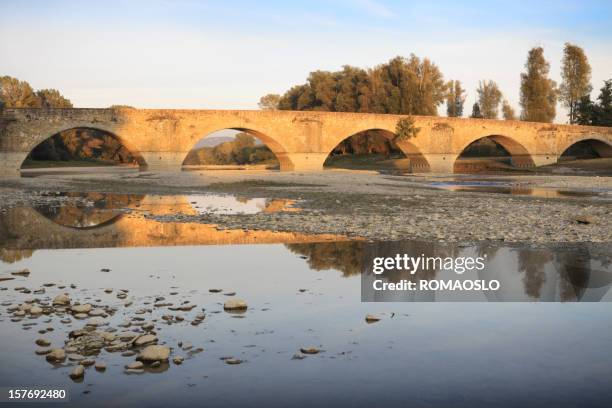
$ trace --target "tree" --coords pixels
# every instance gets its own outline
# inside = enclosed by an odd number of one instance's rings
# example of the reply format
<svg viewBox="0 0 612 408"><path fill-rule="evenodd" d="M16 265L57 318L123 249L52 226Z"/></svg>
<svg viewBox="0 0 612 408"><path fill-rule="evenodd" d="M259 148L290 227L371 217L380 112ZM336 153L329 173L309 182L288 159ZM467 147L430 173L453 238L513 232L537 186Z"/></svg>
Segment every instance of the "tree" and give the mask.
<svg viewBox="0 0 612 408"><path fill-rule="evenodd" d="M577 106L581 98L591 92L592 88L590 83L591 75L591 68L583 49L575 45L569 43L565 43L564 53L562 61L562 69L561 74L562 78L562 82L559 89L559 96L564 105L569 108L569 123L574 124L577 120Z"/></svg>
<svg viewBox="0 0 612 408"><path fill-rule="evenodd" d="M258 105L260 109L265 110L277 110L279 107L280 97L281 99L280 95L276 94L268 94L260 98Z"/></svg>
<svg viewBox="0 0 612 408"><path fill-rule="evenodd" d="M396 128L396 136L395 141L401 141L408 140L416 136L421 129L415 126L415 121L411 118L403 118L397 121Z"/></svg>
<svg viewBox="0 0 612 408"><path fill-rule="evenodd" d="M593 125L595 107L588 94L582 97L581 97L575 109L575 123L581 125Z"/></svg>
<svg viewBox="0 0 612 408"><path fill-rule="evenodd" d="M504 99L502 105L502 110L503 118L506 120L516 120L516 116L514 110L507 100Z"/></svg>
<svg viewBox="0 0 612 408"><path fill-rule="evenodd" d="M279 109L288 110L309 110L361 112L405 114L436 115L438 106L446 100L447 88L439 68L426 58L422 60L412 54L409 58L397 57L370 70L366 70L350 66L344 66L340 72L318 71L311 72L305 84L294 86L281 96L278 105Z"/></svg>
<svg viewBox="0 0 612 408"><path fill-rule="evenodd" d="M550 67L549 63L545 60L542 47L536 47L529 50L527 61L525 65L526 72L521 74L520 103L522 110L521 115L521 119L527 121L551 123L554 119L556 114L556 102L557 98L556 83L552 80L548 78Z"/></svg>
<svg viewBox="0 0 612 408"><path fill-rule="evenodd" d="M30 85L25 81L21 81L16 78L8 76L0 77L0 100L2 103L3 107L10 108L18 108L39 107L39 101Z"/></svg>
<svg viewBox="0 0 612 408"><path fill-rule="evenodd" d="M446 101L447 109L447 117L461 117L463 113L465 98L465 91L462 89L461 82L457 80L451 80L448 84L448 93Z"/></svg>
<svg viewBox="0 0 612 408"><path fill-rule="evenodd" d="M483 117L481 113L480 107L478 103L474 103L470 117L473 118L481 118Z"/></svg>
<svg viewBox="0 0 612 408"><path fill-rule="evenodd" d="M612 126L612 79L604 81L604 85L601 89L598 97L598 101L597 105L593 108L593 117L592 124L599 126Z"/></svg>
<svg viewBox="0 0 612 408"><path fill-rule="evenodd" d="M61 95L59 91L54 89L44 89L36 91L36 96L39 101L39 106L43 108L71 108L73 107L72 103L68 99Z"/></svg>
<svg viewBox="0 0 612 408"><path fill-rule="evenodd" d="M498 109L502 96L502 94L495 82L491 80L485 81L479 81L479 87L477 88L478 102L482 117L486 119L497 119L498 113Z"/></svg>

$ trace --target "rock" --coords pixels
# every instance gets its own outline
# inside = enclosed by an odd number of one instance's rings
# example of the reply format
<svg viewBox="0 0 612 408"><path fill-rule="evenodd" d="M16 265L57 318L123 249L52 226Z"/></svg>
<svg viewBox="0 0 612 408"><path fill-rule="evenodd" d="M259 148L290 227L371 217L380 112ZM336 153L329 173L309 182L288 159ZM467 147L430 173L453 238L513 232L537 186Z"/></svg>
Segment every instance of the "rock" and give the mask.
<svg viewBox="0 0 612 408"><path fill-rule="evenodd" d="M110 272L110 269L108 268L101 268L100 271L103 272Z"/></svg>
<svg viewBox="0 0 612 408"><path fill-rule="evenodd" d="M70 353L72 354L67 354L67 358L71 361L81 361L85 359L85 358L83 355L75 353Z"/></svg>
<svg viewBox="0 0 612 408"><path fill-rule="evenodd" d="M229 365L237 365L242 363L243 361L239 359L231 358L227 358L229 359L225 359L225 363Z"/></svg>
<svg viewBox="0 0 612 408"><path fill-rule="evenodd" d="M105 310L101 308L95 308L89 312L89 316L103 316L107 314Z"/></svg>
<svg viewBox="0 0 612 408"><path fill-rule="evenodd" d="M138 360L145 362L164 361L168 360L170 353L170 348L165 346L157 345L149 345L143 349L138 357Z"/></svg>
<svg viewBox="0 0 612 408"><path fill-rule="evenodd" d="M304 347L299 350L304 354L318 354L320 351L321 350L315 347Z"/></svg>
<svg viewBox="0 0 612 408"><path fill-rule="evenodd" d="M134 341L134 345L138 347L150 344L156 343L158 340L156 336L151 334L147 334L137 338Z"/></svg>
<svg viewBox="0 0 612 408"><path fill-rule="evenodd" d="M188 342L186 342L181 345L181 348L186 351L192 349L193 347L192 343Z"/></svg>
<svg viewBox="0 0 612 408"><path fill-rule="evenodd" d="M45 355L51 352L51 349L47 348L42 348L35 350L35 354L40 355Z"/></svg>
<svg viewBox="0 0 612 408"><path fill-rule="evenodd" d="M86 313L76 313L78 314L74 314L73 316L78 319L85 319L89 317L90 316Z"/></svg>
<svg viewBox="0 0 612 408"><path fill-rule="evenodd" d="M379 321L382 319L379 317L371 314L367 314L365 317L365 321L368 323L374 323Z"/></svg>
<svg viewBox="0 0 612 408"><path fill-rule="evenodd" d="M127 374L142 374L144 373L144 369L127 369L123 371Z"/></svg>
<svg viewBox="0 0 612 408"><path fill-rule="evenodd" d="M248 306L245 301L244 301L240 299L230 299L224 303L224 310L229 311L242 311L247 310Z"/></svg>
<svg viewBox="0 0 612 408"><path fill-rule="evenodd" d="M222 289L209 289L209 292L212 293L217 293L222 292Z"/></svg>
<svg viewBox="0 0 612 408"><path fill-rule="evenodd" d="M133 332L125 331L126 332L122 332L118 333L116 337L120 339L122 341L128 341L133 340L136 336L137 338L138 334Z"/></svg>
<svg viewBox="0 0 612 408"><path fill-rule="evenodd" d="M179 356L175 356L173 359L174 364L179 365L183 363L184 359L183 357Z"/></svg>
<svg viewBox="0 0 612 408"><path fill-rule="evenodd" d="M126 369L140 369L144 368L144 364L140 361L135 361L125 366Z"/></svg>
<svg viewBox="0 0 612 408"><path fill-rule="evenodd" d="M107 322L101 317L92 317L87 321L86 325L89 326L93 326L95 327L107 324Z"/></svg>
<svg viewBox="0 0 612 408"><path fill-rule="evenodd" d="M50 346L51 344L51 342L49 340L41 338L40 338L35 341L35 342L38 346L45 347Z"/></svg>
<svg viewBox="0 0 612 408"><path fill-rule="evenodd" d="M46 355L46 360L53 363L59 362L63 362L66 358L66 354L64 350L62 349L53 349L48 353Z"/></svg>
<svg viewBox="0 0 612 408"><path fill-rule="evenodd" d="M582 215L575 217L575 221L580 224L584 224L586 225L594 223L594 221L593 217L586 215Z"/></svg>
<svg viewBox="0 0 612 408"><path fill-rule="evenodd" d="M227 293L223 293L223 295L228 296L235 296L236 294L236 292L225 292Z"/></svg>
<svg viewBox="0 0 612 408"><path fill-rule="evenodd" d="M75 379L79 379L83 377L84 375L85 369L83 365L78 365L71 371L70 376L70 378Z"/></svg>
<svg viewBox="0 0 612 408"><path fill-rule="evenodd" d="M96 362L94 368L98 371L105 371L106 369L106 364L103 362Z"/></svg>
<svg viewBox="0 0 612 408"><path fill-rule="evenodd" d="M26 268L19 271L12 272L11 274L15 276L22 276L27 277L31 274L30 273L29 269Z"/></svg>
<svg viewBox="0 0 612 408"><path fill-rule="evenodd" d="M6 281L13 280L16 279L12 276L0 276L0 281Z"/></svg>
<svg viewBox="0 0 612 408"><path fill-rule="evenodd" d="M36 305L34 305L30 308L29 312L33 315L37 315L42 313L43 311L44 310L40 307Z"/></svg>
<svg viewBox="0 0 612 408"><path fill-rule="evenodd" d="M92 305L88 303L84 304L74 305L71 308L72 312L76 314L86 314L90 312L92 308Z"/></svg>
<svg viewBox="0 0 612 408"><path fill-rule="evenodd" d="M93 359L85 359L80 362L80 364L84 366L90 366L95 364L95 360Z"/></svg>
<svg viewBox="0 0 612 408"><path fill-rule="evenodd" d="M113 292L113 289L112 288L108 288L103 291L108 294L109 294Z"/></svg>
<svg viewBox="0 0 612 408"><path fill-rule="evenodd" d="M306 358L306 356L302 354L297 353L292 356L292 360L302 360Z"/></svg>

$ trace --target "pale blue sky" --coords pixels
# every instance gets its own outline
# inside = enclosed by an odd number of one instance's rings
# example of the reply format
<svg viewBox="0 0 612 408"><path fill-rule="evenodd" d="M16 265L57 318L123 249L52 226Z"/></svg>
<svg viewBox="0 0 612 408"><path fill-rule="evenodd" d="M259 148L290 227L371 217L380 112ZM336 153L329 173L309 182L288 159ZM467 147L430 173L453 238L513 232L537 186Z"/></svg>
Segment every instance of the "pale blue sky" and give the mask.
<svg viewBox="0 0 612 408"><path fill-rule="evenodd" d="M202 1L191 0L109 1L20 1L0 0L0 74L27 80L36 88L58 88L79 107L102 107L114 104L128 104L140 107L256 109L259 96L271 92L281 93L293 85L304 81L310 71L318 69L336 70L345 64L368 68L398 55L428 56L439 66L447 79L461 79L468 90L467 110L471 109L478 79L492 79L497 81L505 95L517 109L519 79L529 47L542 45L551 64L551 77L558 81L561 55L564 41L574 42L585 48L593 69L593 85L598 91L603 80L612 76L612 1L408 1L352 0L291 2L287 1ZM563 123L566 119L561 110L556 120Z"/></svg>

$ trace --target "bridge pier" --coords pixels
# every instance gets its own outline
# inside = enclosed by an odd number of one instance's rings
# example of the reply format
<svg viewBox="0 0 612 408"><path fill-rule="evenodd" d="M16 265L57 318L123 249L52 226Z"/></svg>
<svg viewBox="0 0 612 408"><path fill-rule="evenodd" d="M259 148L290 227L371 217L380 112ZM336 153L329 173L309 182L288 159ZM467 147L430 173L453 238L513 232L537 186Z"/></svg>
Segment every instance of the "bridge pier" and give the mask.
<svg viewBox="0 0 612 408"><path fill-rule="evenodd" d="M19 152L0 152L0 176L7 177L20 177L20 169L23 162L27 156L27 153Z"/></svg>
<svg viewBox="0 0 612 408"><path fill-rule="evenodd" d="M189 152L139 152L140 155L144 161L145 164L141 168L151 171L162 171L181 172L183 162L188 153Z"/></svg>
<svg viewBox="0 0 612 408"><path fill-rule="evenodd" d="M278 153L277 157L280 163L280 171L322 171L324 162L328 156L328 153Z"/></svg>
<svg viewBox="0 0 612 408"><path fill-rule="evenodd" d="M554 154L547 154L545 155L532 155L531 157L536 167L553 164L557 162L558 158L558 156Z"/></svg>
<svg viewBox="0 0 612 408"><path fill-rule="evenodd" d="M458 156L457 154L423 154L424 157L429 165L429 171L433 173L454 173L454 165L456 160Z"/></svg>

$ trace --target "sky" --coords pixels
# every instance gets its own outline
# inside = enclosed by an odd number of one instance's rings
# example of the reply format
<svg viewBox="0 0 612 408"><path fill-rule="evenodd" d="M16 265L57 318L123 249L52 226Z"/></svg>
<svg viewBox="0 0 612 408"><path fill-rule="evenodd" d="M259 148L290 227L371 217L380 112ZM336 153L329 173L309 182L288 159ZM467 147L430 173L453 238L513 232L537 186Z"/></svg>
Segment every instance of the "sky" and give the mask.
<svg viewBox="0 0 612 408"><path fill-rule="evenodd" d="M57 88L78 107L106 107L117 103L147 108L256 109L259 98L268 93L282 93L292 86L305 82L309 72L316 70L337 70L346 64L366 68L385 62L397 55L427 57L437 64L446 79L460 79L467 90L466 113L471 112L479 80L490 79L497 82L505 96L518 112L519 85L528 49L541 45L551 65L551 78L559 82L563 43L572 42L584 48L592 67L593 96L596 97L604 79L612 78L612 1L495 1L386 1L380 0L238 1L155 0L141 1L24 1L0 0L0 75L10 75L29 82L33 88ZM556 122L567 122L565 109L559 106Z"/></svg>

